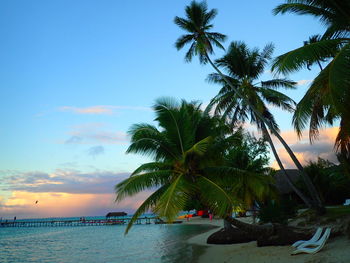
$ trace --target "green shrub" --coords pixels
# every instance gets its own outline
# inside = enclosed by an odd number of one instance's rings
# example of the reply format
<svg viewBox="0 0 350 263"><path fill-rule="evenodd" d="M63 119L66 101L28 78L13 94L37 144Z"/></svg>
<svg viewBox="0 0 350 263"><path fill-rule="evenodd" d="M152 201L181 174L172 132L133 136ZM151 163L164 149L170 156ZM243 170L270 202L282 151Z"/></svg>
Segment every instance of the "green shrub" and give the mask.
<svg viewBox="0 0 350 263"><path fill-rule="evenodd" d="M279 202L272 200L261 206L261 208L259 212L258 217L262 223L269 223L267 222L286 224L289 218L294 217L296 214L297 208L297 204L294 200L286 198L282 198Z"/></svg>

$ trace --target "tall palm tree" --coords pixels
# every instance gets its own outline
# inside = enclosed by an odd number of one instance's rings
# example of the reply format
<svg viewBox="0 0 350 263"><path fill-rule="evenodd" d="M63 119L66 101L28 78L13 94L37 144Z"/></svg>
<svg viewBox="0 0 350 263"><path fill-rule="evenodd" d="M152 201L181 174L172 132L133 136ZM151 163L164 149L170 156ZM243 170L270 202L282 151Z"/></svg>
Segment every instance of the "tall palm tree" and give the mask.
<svg viewBox="0 0 350 263"><path fill-rule="evenodd" d="M185 60L188 62L192 61L193 55L198 55L201 63L206 64L208 61L226 83L229 86L233 89L236 89L231 83L212 61L208 55L213 53L213 45L223 48L222 44L219 42L225 40L225 36L219 33L215 33L208 31L214 26L209 22L216 16L217 12L215 9L209 11L205 2L197 3L196 1L192 1L189 6L185 7L186 18L175 17L174 22L181 28L189 33L180 37L176 42L175 45L178 50L182 49L185 45L190 44L190 47L185 56ZM235 90L237 96L244 100L246 104L250 106L251 110L255 112L256 116L261 119L282 144L299 170L309 191L312 198L312 206L320 212L325 210L316 190L308 176L303 172L303 168L291 149L278 132L274 129L273 124L262 115L259 110L254 107L240 92L239 90Z"/></svg>
<svg viewBox="0 0 350 263"><path fill-rule="evenodd" d="M137 124L132 126L129 132L131 136L131 144L126 153L137 153L153 157L153 162L143 164L135 170L129 178L116 185L115 189L117 194L116 201L120 201L128 196L132 196L146 189L157 190L147 198L134 214L126 230L126 234L134 222L141 214L151 209L160 216L172 221L193 195L200 196L201 200L218 214L222 214L230 208L234 202L231 196L219 186L219 179L210 173L204 174L205 167L214 166L222 160L221 156L223 152L221 148L224 144L219 141L225 138L226 130L218 125L220 121L216 118L210 117L208 113L202 112L198 103L188 103L183 100L180 104L173 100L164 98L158 100L154 106L158 127L148 124Z"/></svg>
<svg viewBox="0 0 350 263"><path fill-rule="evenodd" d="M288 0L287 2L276 7L273 12L276 14L293 13L301 15L310 15L319 19L322 24L326 26L326 30L320 39L317 41L291 51L276 58L273 67L274 71L284 73L294 72L311 63L315 63L321 59L325 59L327 64L319 73L310 86L308 90L302 99L298 104L293 119L294 126L299 136L309 122L309 135L311 143L319 135L319 128L327 124L333 125L334 121L340 120L340 129L335 144L337 150L350 162L350 110L349 106L350 102L350 0L334 0L330 1L322 0Z"/></svg>
<svg viewBox="0 0 350 263"><path fill-rule="evenodd" d="M219 68L223 68L227 73L225 76L236 89L232 89L219 74L215 73L208 75L208 81L220 84L224 87L219 91L218 95L214 97L209 105L210 108L214 106L216 114L222 114L223 118L229 120L234 127L239 122L244 122L248 119L257 126L258 130L262 131L263 136L269 143L275 158L287 181L299 197L310 207L311 201L293 184L280 159L273 143L269 132L265 124L256 114L251 108L251 105L260 111L260 112L271 124L276 131L280 131L278 125L274 117L266 105L265 102L288 111L292 113L295 102L287 96L275 89L280 88L294 89L296 83L287 79L274 79L266 81L259 81L259 78L264 71L272 55L274 48L272 44L266 45L261 52L257 49L250 50L244 42L232 42L226 54L221 58L216 60L216 64ZM239 90L245 99L238 97L235 90ZM250 101L250 106L245 102Z"/></svg>

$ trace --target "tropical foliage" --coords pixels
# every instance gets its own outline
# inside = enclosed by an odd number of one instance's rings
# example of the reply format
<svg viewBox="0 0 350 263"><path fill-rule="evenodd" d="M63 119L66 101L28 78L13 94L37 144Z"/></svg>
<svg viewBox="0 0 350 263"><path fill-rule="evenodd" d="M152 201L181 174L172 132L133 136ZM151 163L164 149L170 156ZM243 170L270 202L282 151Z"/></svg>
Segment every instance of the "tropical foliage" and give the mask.
<svg viewBox="0 0 350 263"><path fill-rule="evenodd" d="M294 111L295 102L286 95L276 90L279 88L294 89L296 83L287 79L274 79L266 81L259 81L259 77L263 74L272 55L274 48L272 44L266 45L261 52L257 48L250 50L244 42L232 42L226 54L221 58L216 60L216 65L227 72L226 78L231 82L235 89L231 88L218 73L210 74L208 78L209 82L217 83L223 86L218 95L210 102L215 108L215 113L220 114L234 125L238 122L245 122L248 118L253 123L261 130L266 130L264 123L252 109L252 106L259 110L264 117L269 121L275 130L279 131L278 125L275 119L266 104L269 104L281 108L290 112ZM236 94L237 89L244 97L243 99ZM245 103L249 101L250 104Z"/></svg>
<svg viewBox="0 0 350 263"><path fill-rule="evenodd" d="M331 205L336 205L343 204L344 200L349 197L348 196L350 192L350 178L344 172L344 164L336 165L326 160L320 158L316 161L311 161L305 168L305 170L309 175L316 187L321 197L326 204ZM300 187L303 187L301 183Z"/></svg>
<svg viewBox="0 0 350 263"><path fill-rule="evenodd" d="M170 99L159 99L153 107L156 113L156 118L159 128L149 124L137 124L132 126L129 132L131 136L131 144L128 149L127 153L135 153L144 154L152 157L155 161L144 164L135 170L129 178L116 185L117 202L128 196L132 196L146 189L151 189L155 192L150 195L136 211L126 230L127 233L133 223L141 214L150 210L172 222L178 213L187 208L190 199L197 199L204 204L218 215L224 216L231 210L233 205L238 205L247 200L249 194L260 199L266 195L263 187L270 187L269 181L262 177L265 170L261 167L266 164L266 157L260 158L262 148L253 151L256 156L255 161L247 160L243 169L226 165L227 157L230 161L234 150L233 145L241 144L241 148L252 154L251 150L247 149L248 145L241 142L244 136L240 130L233 134L229 134L229 129L217 117L212 117L205 111L200 111L200 104L194 102L190 103L183 101L179 103ZM248 186L246 190L236 187L240 183ZM245 176L251 179L241 181Z"/></svg>
<svg viewBox="0 0 350 263"><path fill-rule="evenodd" d="M185 59L188 62L192 61L193 56L198 56L201 63L207 63L209 58L208 59L208 54L213 54L214 50L213 45L218 47L224 49L221 43L226 39L226 36L220 33L214 32L209 31L214 25L209 23L214 19L217 14L217 10L215 9L208 10L206 2L197 3L196 1L192 1L189 6L186 6L185 10L186 18L175 17L174 22L177 26L189 33L179 37L175 44L176 48L179 50L183 48L184 46L189 44L190 46L189 50L186 52Z"/></svg>
<svg viewBox="0 0 350 263"><path fill-rule="evenodd" d="M180 37L176 42L176 46L178 50L183 48L187 44L191 44L190 48L187 52L185 57L186 61L191 61L193 55L198 55L201 63L205 63L209 62L213 68L217 71L221 78L235 93L249 108L254 114L257 117L268 127L282 144L301 173L313 202L308 202L305 197L303 199L308 205L317 209L322 213L324 209L320 199L311 181L303 171L303 168L296 156L275 128L273 123L272 123L262 115L263 110L256 108L245 95L241 93L241 90L236 88L231 82L210 59L209 54L213 53L213 47L212 43L222 48L220 41L224 40L223 35L218 36L215 32L213 36L209 30L213 27L212 23L208 25L208 21L212 20L215 16L217 12L215 9L208 11L206 3L204 2L199 3L192 1L190 5L186 7L185 11L186 13L186 18L175 17L174 22L182 29L189 33Z"/></svg>
<svg viewBox="0 0 350 263"><path fill-rule="evenodd" d="M224 166L217 168L217 174L224 177L232 177L231 185L223 186L230 189L243 209L249 209L253 207L255 201L264 201L271 198L276 198L277 194L272 176L272 170L268 167L269 159L267 155L268 150L265 139L258 139L240 130L235 134L241 136L240 140L236 140L236 143L230 146L226 151L224 158ZM238 173L234 171L238 169L245 172Z"/></svg>
<svg viewBox="0 0 350 263"><path fill-rule="evenodd" d="M308 90L297 106L293 119L294 126L300 137L303 129L309 124L309 135L311 142L318 136L319 128L327 124L333 125L335 121L340 120L340 127L338 135L336 139L336 147L348 162L350 161L350 109L348 106L350 103L350 0L334 0L330 1L322 0L288 0L285 4L281 4L274 9L275 14L293 13L301 15L310 15L319 19L322 24L326 26L326 30L322 36L314 38L312 42L278 57L275 59L273 68L275 72L289 73L309 66L314 63L320 63L320 61L326 61L325 65L313 81Z"/></svg>

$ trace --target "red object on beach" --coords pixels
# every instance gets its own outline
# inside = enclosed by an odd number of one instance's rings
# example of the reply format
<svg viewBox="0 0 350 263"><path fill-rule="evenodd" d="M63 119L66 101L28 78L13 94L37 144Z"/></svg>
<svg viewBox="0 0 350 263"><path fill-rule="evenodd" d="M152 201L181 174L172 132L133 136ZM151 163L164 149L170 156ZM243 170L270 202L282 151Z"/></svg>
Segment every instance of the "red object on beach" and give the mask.
<svg viewBox="0 0 350 263"><path fill-rule="evenodd" d="M197 212L198 217L199 216L208 215L208 210L200 210L198 211Z"/></svg>

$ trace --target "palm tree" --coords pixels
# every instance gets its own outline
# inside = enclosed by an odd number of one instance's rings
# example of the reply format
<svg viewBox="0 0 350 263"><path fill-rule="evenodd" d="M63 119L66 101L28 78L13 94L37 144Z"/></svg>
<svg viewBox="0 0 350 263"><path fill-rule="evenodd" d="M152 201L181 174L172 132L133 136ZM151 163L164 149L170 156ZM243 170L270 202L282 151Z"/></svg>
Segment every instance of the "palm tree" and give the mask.
<svg viewBox="0 0 350 263"><path fill-rule="evenodd" d="M266 81L258 81L271 57L274 48L272 44L266 45L261 53L258 49L250 50L244 42L232 42L226 54L221 58L216 60L216 65L226 70L229 75L224 75L236 89L232 89L219 74L215 73L209 75L208 80L210 82L217 83L224 86L214 98L209 105L210 108L215 106L215 114L222 114L223 118L229 120L234 127L239 122L244 122L248 119L257 126L258 130L262 131L263 136L269 143L276 160L280 168L283 172L287 181L300 198L310 207L311 201L293 184L278 155L268 130L265 124L250 107L251 105L260 111L263 116L268 120L276 131L280 131L278 125L274 117L267 107L265 102L291 112L295 104L295 102L287 96L275 90L280 87L290 89L295 88L295 82L285 79L274 79ZM245 100L237 97L236 90L239 90L242 95L244 95ZM249 101L250 105L245 102Z"/></svg>
<svg viewBox="0 0 350 263"><path fill-rule="evenodd" d="M134 222L141 214L151 209L160 216L170 221L183 209L190 198L198 195L204 203L218 214L225 214L230 208L234 202L232 195L228 193L221 187L222 183L218 177L209 172L203 173L206 167L214 166L222 161L223 145L222 141L225 137L226 130L220 125L220 121L214 117L210 117L208 113L201 111L199 103L188 103L183 100L180 104L170 99L158 99L154 107L156 114L156 120L159 127L143 123L132 126L129 132L131 136L131 144L126 153L137 153L153 157L154 162L144 164L137 168L129 178L116 185L117 202L128 196L132 196L146 189L157 190L147 198L134 214L126 230L126 234Z"/></svg>
<svg viewBox="0 0 350 263"><path fill-rule="evenodd" d="M347 161L350 161L350 110L349 106L350 102L350 0L334 0L330 1L320 0L288 0L287 2L276 7L273 12L276 14L293 13L303 15L310 15L317 18L326 26L326 30L320 39L314 42L291 51L276 58L273 67L274 71L284 73L289 73L298 70L311 63L315 63L321 59L327 60L328 64L320 71L318 75L313 81L308 90L302 99L298 104L293 119L294 126L300 137L303 129L309 124L309 135L311 143L319 135L319 128L327 124L333 125L334 121L340 120L340 129L335 144L336 149L342 154Z"/></svg>
<svg viewBox="0 0 350 263"><path fill-rule="evenodd" d="M325 210L316 190L308 176L303 172L303 168L293 152L278 132L274 129L273 124L262 115L259 110L254 107L243 95L239 90L235 90L235 88L226 77L212 61L208 55L213 53L213 45L223 49L222 45L220 42L225 40L225 36L219 33L208 32L214 26L209 22L216 16L217 12L215 9L208 11L207 6L205 2L197 3L196 1L192 1L189 6L185 7L186 18L175 17L174 22L181 28L189 33L180 37L176 42L175 45L178 50L182 49L185 45L190 44L190 47L185 56L185 60L188 62L192 61L193 55L198 55L201 63L206 64L208 61L230 88L234 89L238 97L245 101L245 102L262 122L266 124L271 131L279 140L282 144L301 173L302 176L313 200L311 205L321 213Z"/></svg>
<svg viewBox="0 0 350 263"><path fill-rule="evenodd" d="M272 198L276 198L276 191L274 181L270 175L272 170L267 167L269 160L267 153L266 141L263 139L257 139L249 134L244 132L242 128L240 128L231 136L227 138L222 142L226 144L225 149L224 160L222 164L214 167L208 167L205 171L218 176L222 181L221 187L233 195L236 201L236 206L245 210L252 208L255 202L263 202ZM232 228L231 224L224 218L224 225L225 229ZM232 209L226 212L231 218Z"/></svg>
<svg viewBox="0 0 350 263"><path fill-rule="evenodd" d="M239 201L240 199L240 204L246 209L252 208L255 201L265 201L269 198L276 197L275 187L273 179L270 175L272 170L268 167L269 159L267 155L267 147L266 142L263 138L257 139L239 129L234 136L241 136L241 139L237 140L226 150L224 166L217 167L218 171L218 175L225 177L234 177L233 179L235 183L231 184L232 189L230 189L234 194ZM241 171L245 171L245 173L232 172L238 169Z"/></svg>
<svg viewBox="0 0 350 263"><path fill-rule="evenodd" d="M146 189L155 190L140 206L135 212L126 229L125 234L141 214L151 209L160 216L172 221L181 210L185 208L191 198L195 196L215 213L231 224L255 235L265 235L269 236L273 233L278 236L287 234L293 236L293 230L284 227L282 231L274 225L260 226L245 223L233 218L230 213L233 205L240 204L239 195L243 191L235 191L235 185L242 179L250 185L243 193L250 194L256 198L263 195L269 184L264 174L257 175L259 165L247 163L250 170L246 171L229 165L223 157L227 145L232 146L240 137L235 134L227 136L226 132L231 130L222 126L222 122L217 117L211 117L208 113L200 111L200 105L183 101L179 104L168 99L161 99L154 105L158 127L147 124L137 124L132 126L129 132L131 136L131 144L128 149L127 153L139 153L153 157L154 162L146 163L137 168L129 178L116 185L116 201L120 201L126 197L134 195Z"/></svg>

